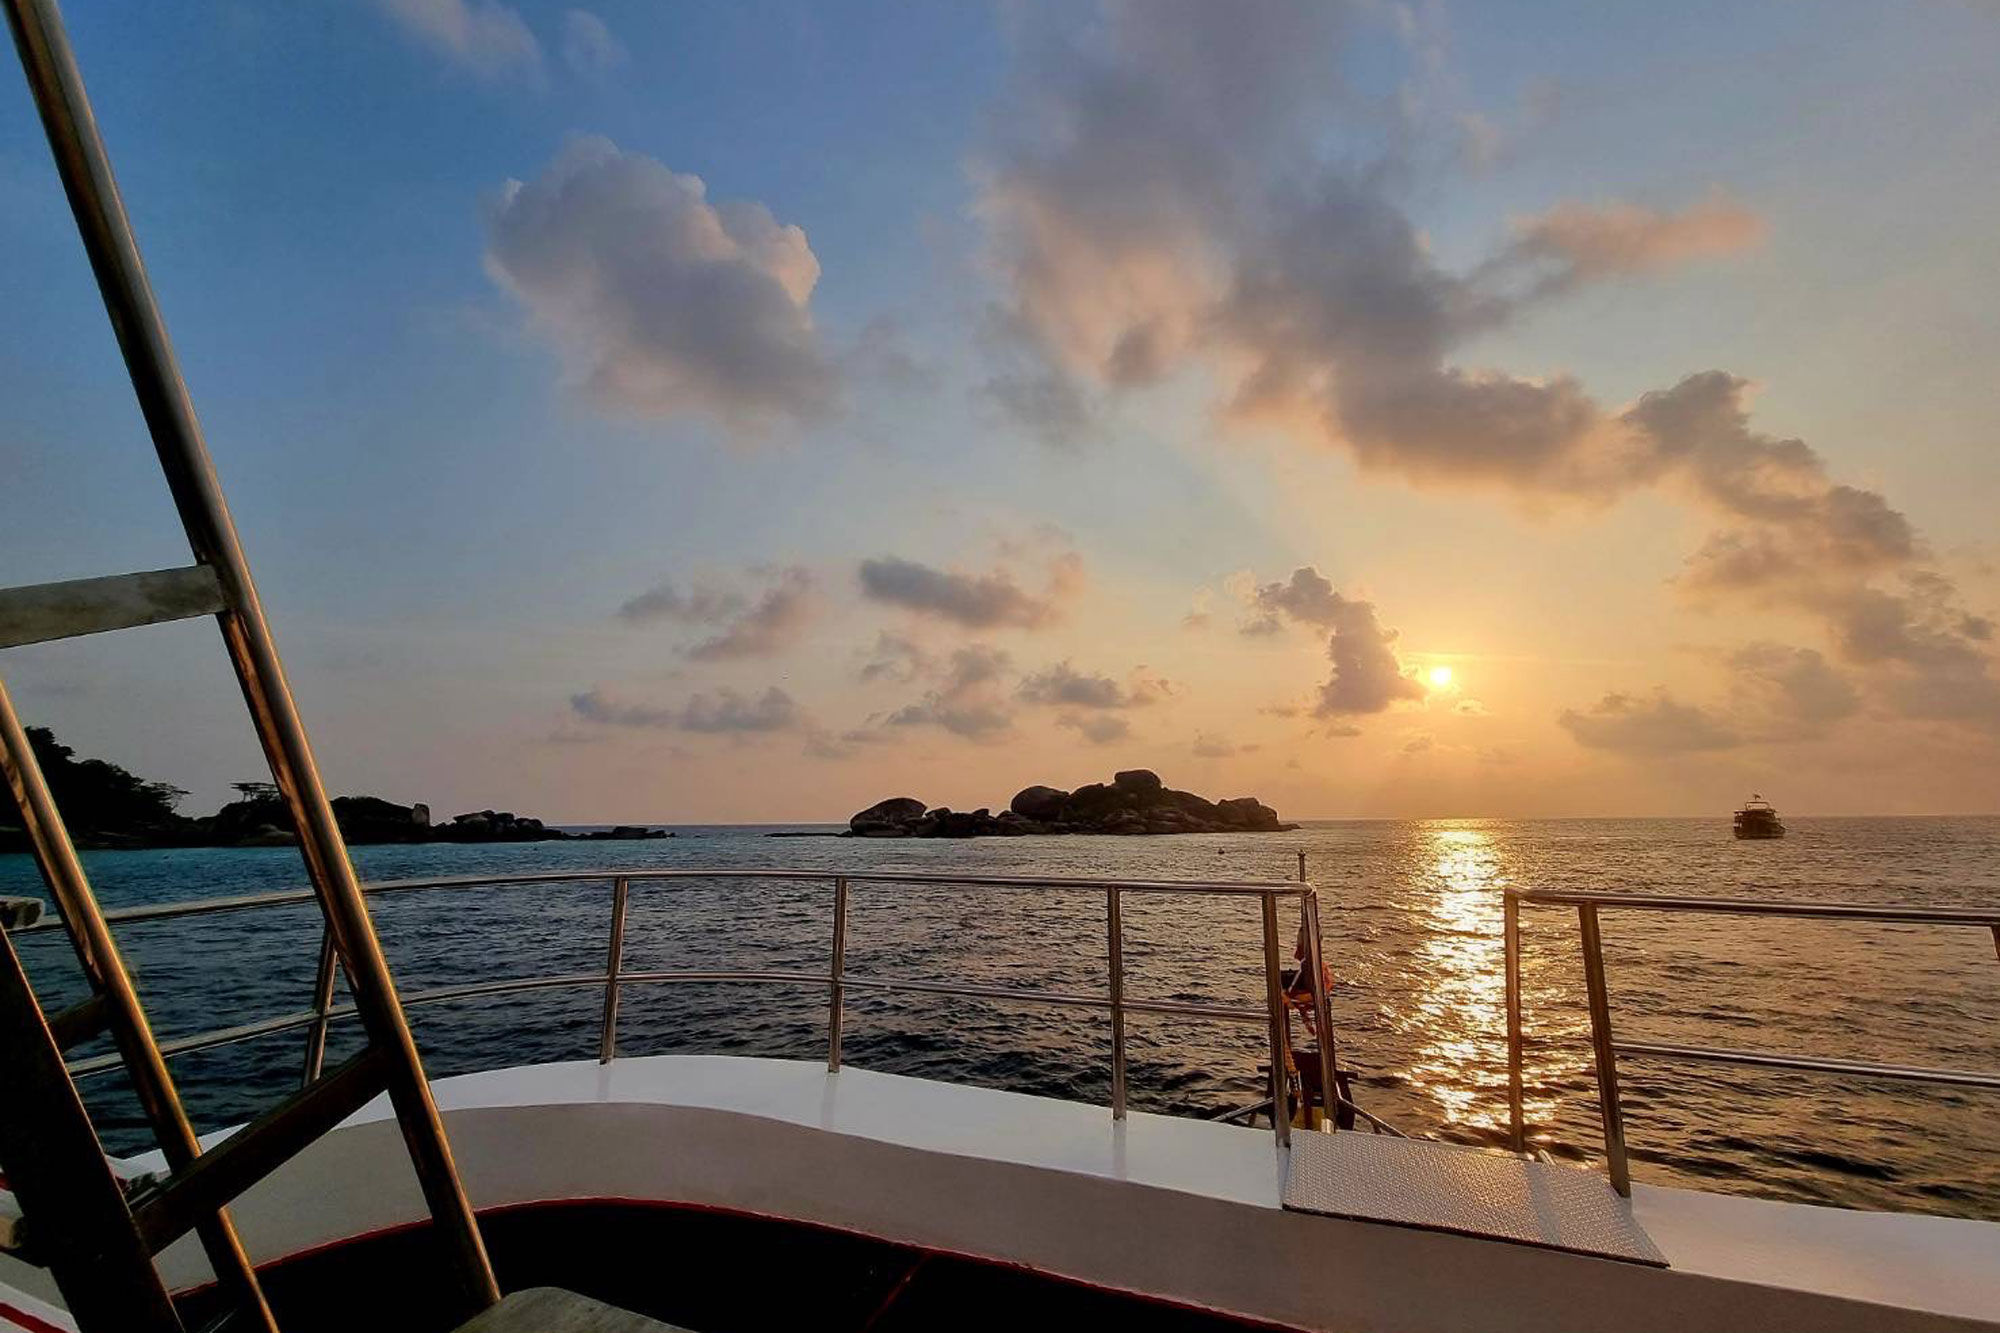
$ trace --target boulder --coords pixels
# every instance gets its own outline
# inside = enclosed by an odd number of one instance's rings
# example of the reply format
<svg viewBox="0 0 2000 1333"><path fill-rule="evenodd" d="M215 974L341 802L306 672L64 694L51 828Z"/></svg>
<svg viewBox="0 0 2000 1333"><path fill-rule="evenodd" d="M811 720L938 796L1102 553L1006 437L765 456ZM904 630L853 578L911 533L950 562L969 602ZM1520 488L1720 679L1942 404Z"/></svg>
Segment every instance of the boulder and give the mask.
<svg viewBox="0 0 2000 1333"><path fill-rule="evenodd" d="M1086 823L1102 822L1116 812L1131 808L1134 802L1134 793L1103 784L1088 784L1076 789L1064 804L1062 818L1065 822Z"/></svg>
<svg viewBox="0 0 2000 1333"><path fill-rule="evenodd" d="M1059 817L1071 793L1048 786L1035 785L1024 788L1014 796L1009 806L1010 812L1028 820L1053 821Z"/></svg>
<svg viewBox="0 0 2000 1333"><path fill-rule="evenodd" d="M902 797L887 799L853 815L849 822L850 832L856 836L871 837L896 837L911 836L914 825L926 816L925 803L914 798Z"/></svg>
<svg viewBox="0 0 2000 1333"><path fill-rule="evenodd" d="M1150 770L1137 769L1116 772L1114 776L1113 786L1120 790L1140 794L1156 793L1162 791L1164 784L1158 775Z"/></svg>
<svg viewBox="0 0 2000 1333"><path fill-rule="evenodd" d="M1196 822L1213 822L1217 816L1217 804L1193 793L1166 788L1158 794L1159 801L1167 808L1179 811L1189 816Z"/></svg>

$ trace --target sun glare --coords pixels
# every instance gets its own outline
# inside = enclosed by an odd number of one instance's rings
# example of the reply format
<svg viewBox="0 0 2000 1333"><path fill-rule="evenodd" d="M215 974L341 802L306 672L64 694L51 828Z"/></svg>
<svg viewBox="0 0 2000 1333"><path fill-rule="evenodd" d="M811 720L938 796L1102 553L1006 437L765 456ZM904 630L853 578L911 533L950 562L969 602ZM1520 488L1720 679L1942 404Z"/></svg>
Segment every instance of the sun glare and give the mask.
<svg viewBox="0 0 2000 1333"><path fill-rule="evenodd" d="M1450 666L1438 665L1430 668L1428 672L1428 679L1431 686L1435 688L1443 688L1449 686L1453 680L1453 670Z"/></svg>

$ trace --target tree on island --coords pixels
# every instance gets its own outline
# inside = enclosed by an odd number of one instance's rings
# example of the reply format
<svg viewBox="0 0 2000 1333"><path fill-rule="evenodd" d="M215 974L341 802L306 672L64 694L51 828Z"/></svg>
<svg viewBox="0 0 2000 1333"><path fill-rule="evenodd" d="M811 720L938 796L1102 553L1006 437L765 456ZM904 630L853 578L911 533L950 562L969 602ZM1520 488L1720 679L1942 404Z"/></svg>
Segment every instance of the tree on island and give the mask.
<svg viewBox="0 0 2000 1333"><path fill-rule="evenodd" d="M296 840L290 811L276 785L265 780L230 783L239 797L208 817L190 818L178 814L175 807L189 793L168 783L144 781L117 765L97 759L77 760L72 749L59 743L47 727L30 727L26 732L67 828L78 845L87 849L211 846L260 847L288 845ZM401 805L375 796L334 796L329 803L336 822L349 844L649 839L675 836L664 830L633 825L579 834L548 826L538 819L490 809L462 814L442 826L433 826L427 804ZM31 851L21 814L9 791L0 786L0 853Z"/></svg>
<svg viewBox="0 0 2000 1333"><path fill-rule="evenodd" d="M176 827L185 822L175 809L188 792L169 783L144 781L115 763L97 759L76 760L74 749L59 743L47 727L28 727L25 732L65 824L75 833L163 829ZM21 826L24 821L10 790L0 789L0 822Z"/></svg>

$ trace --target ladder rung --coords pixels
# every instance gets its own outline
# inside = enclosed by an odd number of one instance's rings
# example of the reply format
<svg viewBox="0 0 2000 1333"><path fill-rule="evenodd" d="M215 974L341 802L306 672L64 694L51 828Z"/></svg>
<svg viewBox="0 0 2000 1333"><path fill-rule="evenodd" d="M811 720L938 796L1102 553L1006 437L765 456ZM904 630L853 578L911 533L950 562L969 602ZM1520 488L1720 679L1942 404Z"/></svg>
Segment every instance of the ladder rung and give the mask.
<svg viewBox="0 0 2000 1333"><path fill-rule="evenodd" d="M360 1108L385 1088L393 1061L373 1045L247 1125L169 1177L156 1190L134 1204L133 1218L147 1249L156 1254L205 1218L209 1217Z"/></svg>
<svg viewBox="0 0 2000 1333"><path fill-rule="evenodd" d="M0 649L218 613L229 607L214 569L204 564L187 567L0 589Z"/></svg>
<svg viewBox="0 0 2000 1333"><path fill-rule="evenodd" d="M100 1034L108 1028L110 1019L110 1006L103 994L98 994L54 1015L48 1021L48 1025L59 1049L66 1051Z"/></svg>

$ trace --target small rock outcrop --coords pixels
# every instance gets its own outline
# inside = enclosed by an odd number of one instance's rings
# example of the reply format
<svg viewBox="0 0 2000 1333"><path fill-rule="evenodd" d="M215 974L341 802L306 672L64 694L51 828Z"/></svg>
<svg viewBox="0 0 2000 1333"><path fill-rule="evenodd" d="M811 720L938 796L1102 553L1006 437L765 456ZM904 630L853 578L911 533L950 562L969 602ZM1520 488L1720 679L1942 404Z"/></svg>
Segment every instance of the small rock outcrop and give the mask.
<svg viewBox="0 0 2000 1333"><path fill-rule="evenodd" d="M927 809L921 801L906 796L884 801L852 816L846 836L885 838L919 837L954 838L1059 834L1140 835L1230 832L1283 832L1299 826L1280 822L1276 810L1249 796L1213 802L1192 793L1167 788L1156 772L1139 769L1118 772L1110 784L1094 783L1070 791L1039 785L1024 787L998 816L986 808L960 813L945 807Z"/></svg>
<svg viewBox="0 0 2000 1333"><path fill-rule="evenodd" d="M564 835L586 840L648 840L673 838L677 835L671 831L644 826L617 825L608 830L597 830L575 835Z"/></svg>
<svg viewBox="0 0 2000 1333"><path fill-rule="evenodd" d="M548 829L540 819L518 816L512 811L483 810L456 815L450 822L431 830L432 840L478 842L501 841L536 841L559 840L569 836L561 831Z"/></svg>

